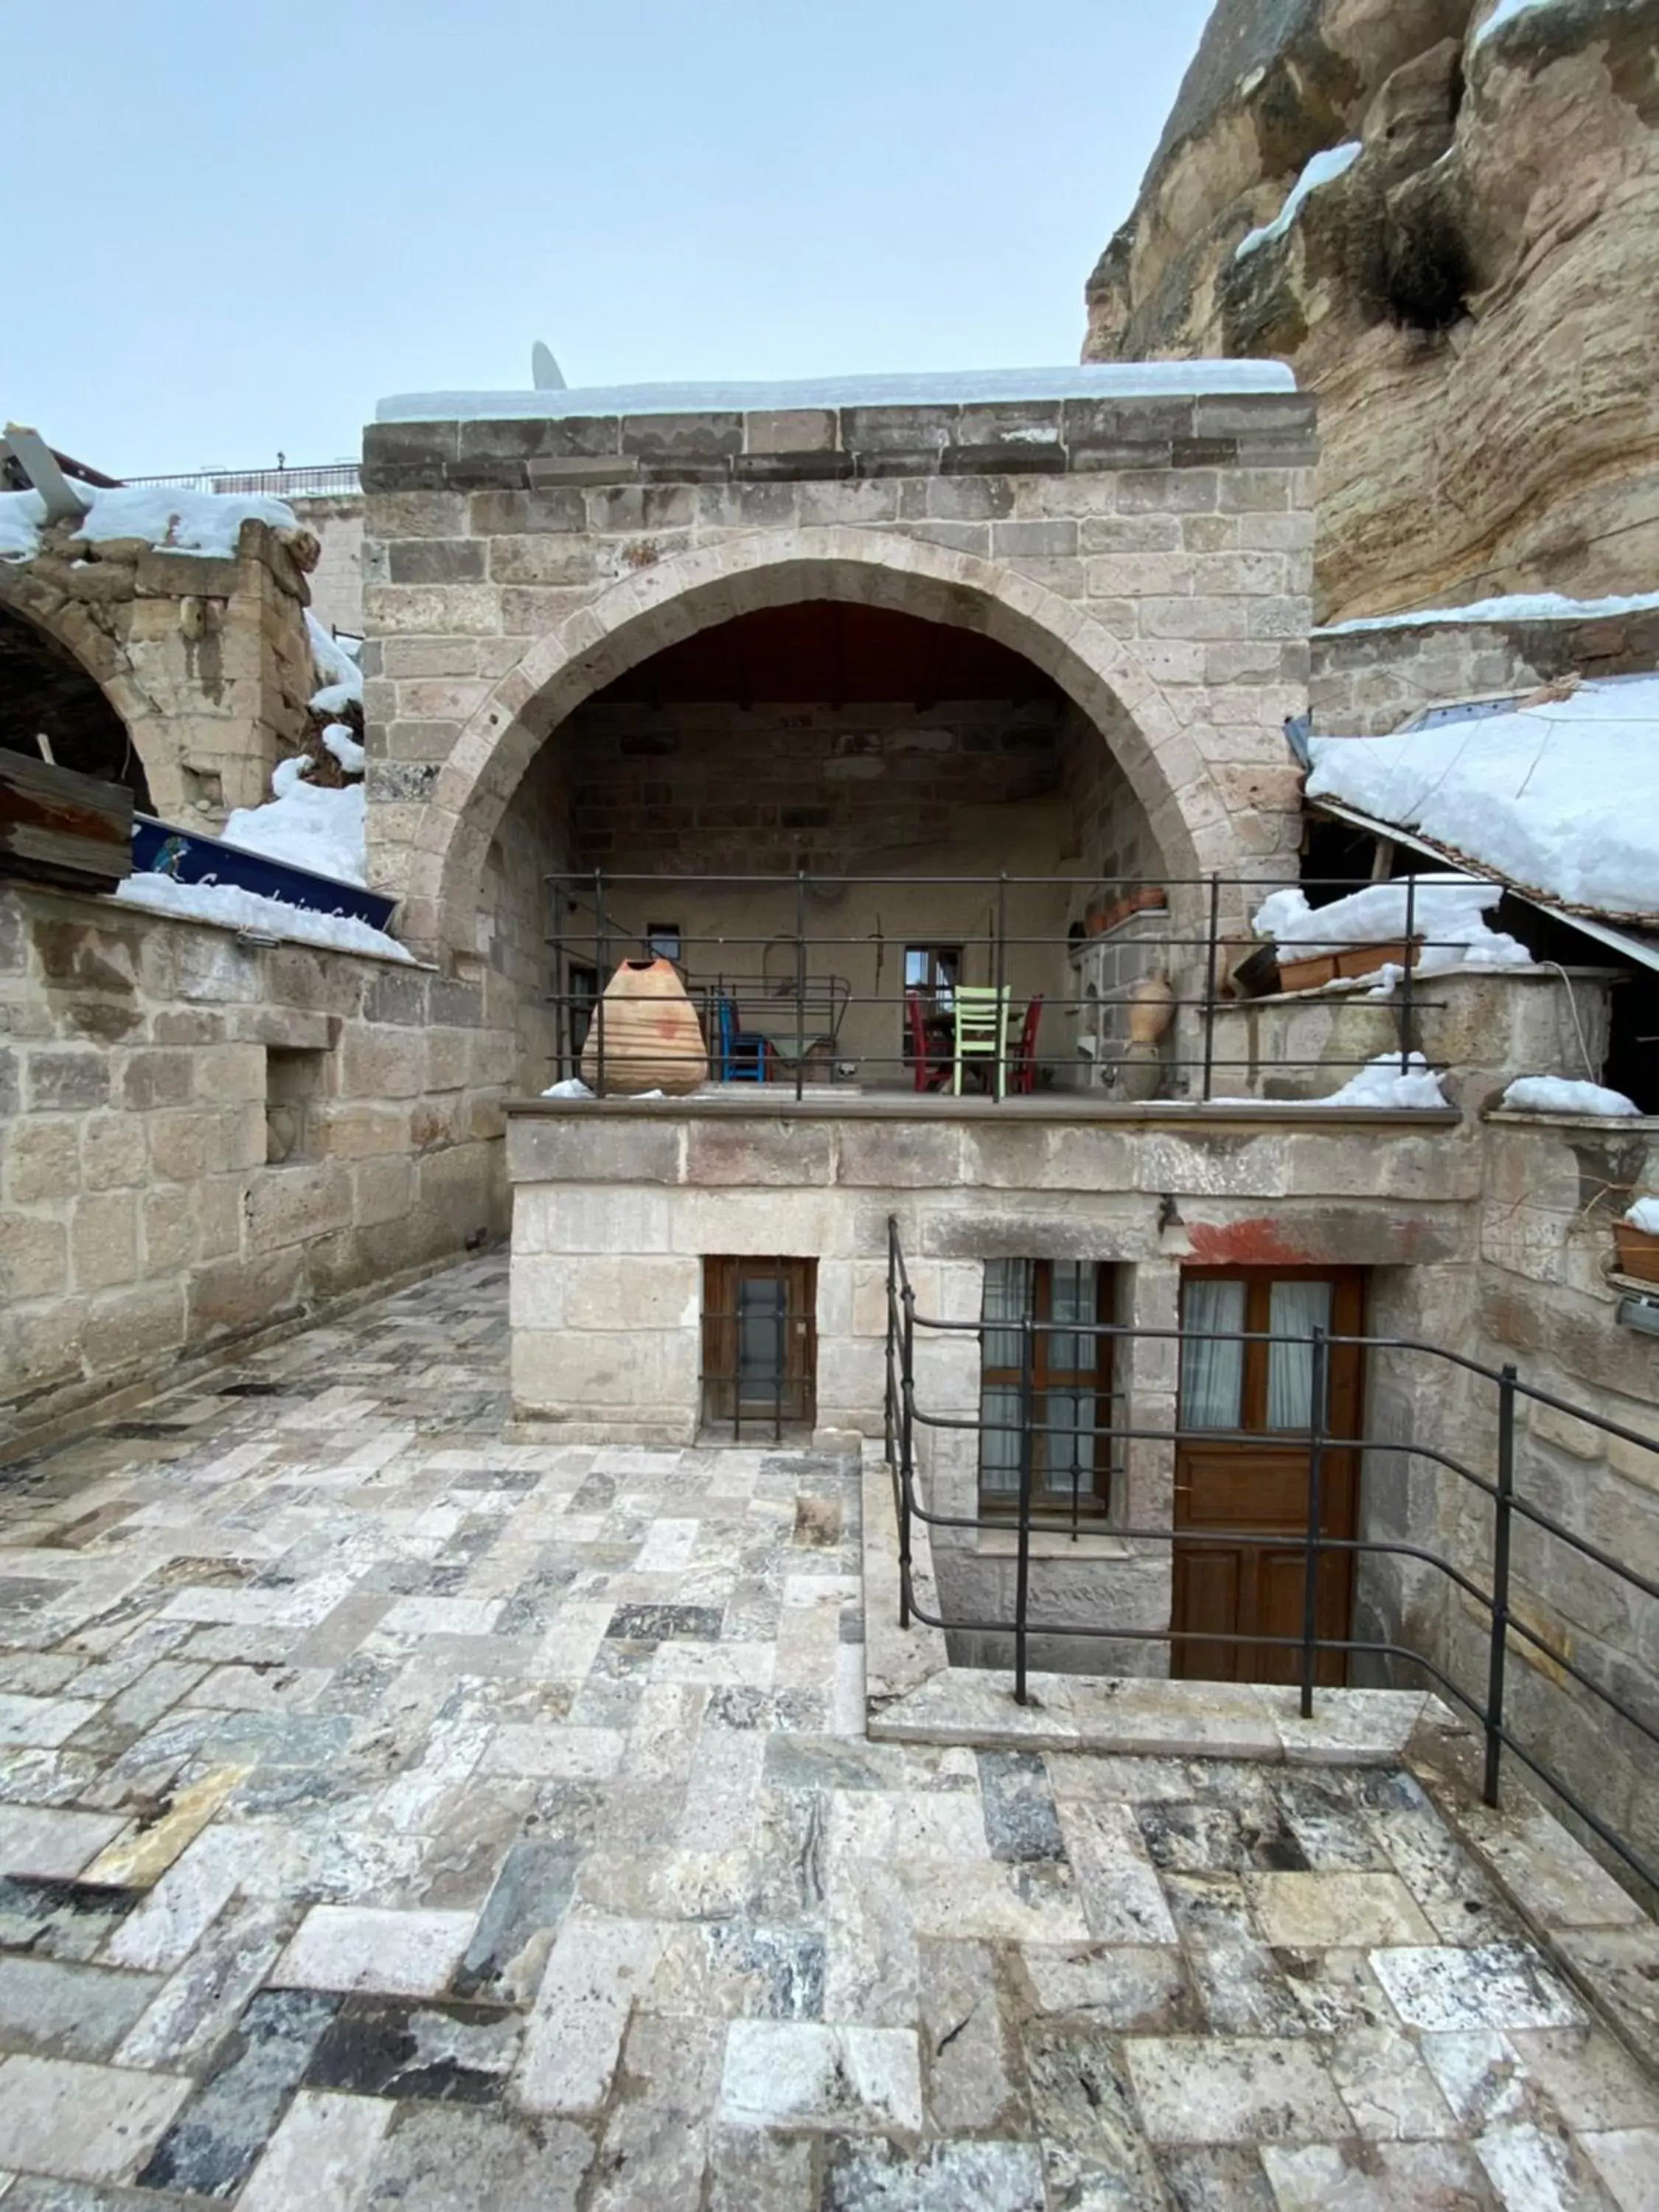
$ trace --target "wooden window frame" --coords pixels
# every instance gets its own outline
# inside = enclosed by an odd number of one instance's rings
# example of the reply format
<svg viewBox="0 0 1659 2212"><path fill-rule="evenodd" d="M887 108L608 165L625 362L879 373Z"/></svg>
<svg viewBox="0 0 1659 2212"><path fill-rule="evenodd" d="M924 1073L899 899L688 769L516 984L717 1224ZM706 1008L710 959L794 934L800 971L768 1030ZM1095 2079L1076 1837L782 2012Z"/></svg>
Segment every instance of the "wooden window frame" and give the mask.
<svg viewBox="0 0 1659 2212"><path fill-rule="evenodd" d="M1109 1519L1112 1507L1114 1339L1102 1334L1091 1337L1095 1361L1089 1370L1059 1370L1049 1366L1050 1334L1037 1328L1032 1337L1031 1403L1024 1417L1030 1422L1032 1440L1031 1516L1034 1526L1070 1522L1073 1514L1098 1524ZM1044 1405L1050 1389L1093 1396L1096 1411L1091 1488L1078 1487L1074 1507L1071 1490L1048 1490L1042 1485L1047 1435L1032 1414ZM984 1334L993 1328L1018 1327L1017 1323L986 1322L981 1290L980 1389L1006 1388L1024 1394L1024 1367L991 1367L985 1357ZM1094 1268L1096 1324L1109 1324L1115 1317L1116 1269L1111 1261L1059 1262ZM1031 1267L1032 1320L1052 1322L1054 1260L1021 1260ZM982 1444L977 1480L980 1515L986 1517L1015 1518L1018 1509L1018 1492L986 1487Z"/></svg>
<svg viewBox="0 0 1659 2212"><path fill-rule="evenodd" d="M1310 1265L1274 1267L1194 1266L1182 1268L1182 1316L1184 1328L1187 1284L1194 1281L1238 1281L1246 1286L1243 1333L1265 1340L1270 1329L1272 1286L1278 1281L1328 1281L1332 1286L1330 1334L1335 1337L1358 1337L1364 1328L1365 1271L1359 1268ZM1267 1423L1269 1342L1261 1340L1245 1342L1238 1430L1186 1430L1183 1405L1177 1407L1178 1432L1197 1438L1238 1434L1294 1441L1306 1431L1271 1429ZM1343 1346L1331 1362L1326 1432L1331 1438L1346 1440L1358 1436L1364 1358L1358 1346Z"/></svg>
<svg viewBox="0 0 1659 2212"><path fill-rule="evenodd" d="M700 1379L701 1417L705 1423L740 1431L746 1425L811 1425L816 1420L817 1352L817 1259L797 1256L708 1255L702 1261L702 1371ZM740 1399L739 1324L741 1285L744 1279L781 1282L785 1288L783 1389L761 1403Z"/></svg>

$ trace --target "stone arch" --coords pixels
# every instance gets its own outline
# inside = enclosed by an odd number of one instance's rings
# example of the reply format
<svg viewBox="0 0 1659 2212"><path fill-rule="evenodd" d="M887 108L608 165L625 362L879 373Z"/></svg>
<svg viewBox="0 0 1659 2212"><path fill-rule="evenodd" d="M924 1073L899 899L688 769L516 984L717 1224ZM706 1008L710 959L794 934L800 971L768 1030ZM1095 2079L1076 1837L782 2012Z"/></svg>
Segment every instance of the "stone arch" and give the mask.
<svg viewBox="0 0 1659 2212"><path fill-rule="evenodd" d="M1224 805L1206 763L1164 693L1127 642L1075 605L1012 568L896 534L842 526L751 534L677 554L614 585L529 647L465 725L424 807L407 866L403 933L431 952L469 950L489 838L537 750L569 713L630 667L680 639L743 614L805 599L855 600L984 632L1042 668L1098 728L1111 730L1117 760L1142 802L1172 876L1237 867ZM375 874L395 855L370 853Z"/></svg>
<svg viewBox="0 0 1659 2212"><path fill-rule="evenodd" d="M143 798L153 798L173 781L172 762L166 749L157 744L151 722L155 709L134 677L123 651L113 639L92 619L87 605L58 591L32 571L29 562L0 561L0 611L43 641L46 650L71 665L95 688L124 730L142 772Z"/></svg>

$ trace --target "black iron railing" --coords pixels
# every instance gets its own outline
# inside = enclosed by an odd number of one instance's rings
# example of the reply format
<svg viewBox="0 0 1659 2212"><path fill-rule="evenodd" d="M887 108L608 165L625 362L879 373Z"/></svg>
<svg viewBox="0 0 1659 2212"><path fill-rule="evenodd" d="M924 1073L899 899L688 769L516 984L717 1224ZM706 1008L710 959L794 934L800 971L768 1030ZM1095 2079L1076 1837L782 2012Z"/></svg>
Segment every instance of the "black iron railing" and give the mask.
<svg viewBox="0 0 1659 2212"><path fill-rule="evenodd" d="M1218 1015L1231 997L1255 995L1223 968L1245 964L1251 915L1282 879L1224 877L1101 879L1057 876L611 873L602 868L550 876L556 1077L584 1076L599 1094L631 1088L615 1065L604 989L622 960L647 957L663 939L700 1019L701 1046L678 1048L688 1091L702 1075L789 1085L799 1100L810 1084L854 1079L873 1088L974 1089L1000 1099L1057 1085L1073 1089L1088 1038L1054 1042L1063 1019L1097 1018L1092 1067L1119 1080L1131 1062L1128 1015L1139 985L1161 977L1170 1028L1150 1061L1143 1052L1136 1095L1223 1097L1230 1073L1320 1070L1340 1079L1365 1065L1364 1058L1229 1057L1218 1049ZM1342 980L1388 994L1391 1045L1403 1073L1417 1064L1419 1014L1442 1002L1423 997L1419 968L1455 966L1460 944L1426 938L1418 927L1418 878L1404 877L1401 939L1385 945L1345 947L1363 970ZM908 954L946 946L958 963L948 981L908 978ZM993 1040L967 1050L956 1036L956 1016L976 994ZM887 1048L843 1040L848 1016L879 1007ZM1125 979L1090 993L1086 966L1094 952L1123 953ZM1316 906L1369 887L1347 878L1302 882ZM860 895L871 903L859 927L836 926L832 909ZM884 900L915 915L889 935L880 911ZM845 970L872 968L875 988L854 989ZM1028 909L1046 903L1063 918L1036 927Z"/></svg>
<svg viewBox="0 0 1659 2212"><path fill-rule="evenodd" d="M127 486L186 489L218 494L266 495L282 498L356 494L361 489L360 471L356 462L233 471L204 471L162 476L132 477L121 480Z"/></svg>
<svg viewBox="0 0 1659 2212"><path fill-rule="evenodd" d="M1513 1364L1495 1369L1415 1339L1311 1331L1311 1337L1240 1331L1147 1328L1066 1320L943 1321L919 1312L896 1220L889 1219L885 1413L886 1455L893 1472L898 1524L900 1623L1012 1638L1014 1698L1027 1702L1030 1648L1033 1638L1084 1638L1177 1646L1184 1642L1274 1649L1291 1653L1304 1717L1311 1717L1321 1655L1337 1654L1342 1668L1358 1656L1413 1670L1472 1718L1484 1738L1483 1796L1497 1806L1504 1754L1510 1752L1649 1888L1659 1893L1659 1862L1572 1787L1537 1745L1518 1734L1506 1677L1511 1638L1546 1680L1583 1692L1592 1713L1636 1731L1645 1759L1659 1743L1659 1683L1644 1711L1598 1677L1519 1611L1512 1553L1517 1526L1567 1547L1577 1561L1626 1598L1636 1620L1650 1607L1659 1630L1659 1583L1547 1510L1517 1481L1517 1410L1542 1406L1651 1455L1654 1484L1659 1485L1659 1441L1522 1381ZM1045 1412L1028 1394L1017 1424L929 1412L918 1402L915 1359L919 1338L981 1335L991 1326L1000 1334L1020 1331L1027 1347L1045 1330L1110 1340L1292 1346L1311 1361L1306 1430L1275 1441L1306 1443L1308 1470L1301 1629L1295 1636L1204 1627L1142 1626L1111 1620L1045 1620L1032 1609L1032 1535L1055 1525L1033 1499L1033 1449ZM1317 1618L1322 1562L1342 1556L1397 1558L1438 1572L1485 1624L1484 1686L1474 1691L1455 1680L1446 1656L1394 1638L1322 1633ZM1419 1362L1449 1377L1454 1371L1493 1390L1486 1466L1476 1467L1433 1442L1331 1432L1328 1413L1330 1356L1346 1348ZM1440 1470L1491 1506L1491 1540L1485 1560L1460 1563L1431 1543L1330 1533L1326 1526L1323 1474L1334 1452L1401 1455ZM931 1528L1015 1531L1014 1604L1006 1617L932 1614L916 1602L912 1534L918 1522ZM1018 1436L1018 1484L1007 1512L955 1514L930 1510L919 1493L916 1454L918 1431L983 1434L992 1429ZM1274 1439L1242 1430L1183 1430L1180 1407L1170 1424L1141 1426L1129 1415L1133 1390L1107 1399L1115 1452L1134 1442L1263 1444ZM1115 1516L1110 1532L1127 1545L1221 1547L1285 1543L1255 1528L1137 1525ZM1101 1567L1102 1612L1111 1607L1111 1566ZM1628 1652L1632 1679L1643 1662Z"/></svg>

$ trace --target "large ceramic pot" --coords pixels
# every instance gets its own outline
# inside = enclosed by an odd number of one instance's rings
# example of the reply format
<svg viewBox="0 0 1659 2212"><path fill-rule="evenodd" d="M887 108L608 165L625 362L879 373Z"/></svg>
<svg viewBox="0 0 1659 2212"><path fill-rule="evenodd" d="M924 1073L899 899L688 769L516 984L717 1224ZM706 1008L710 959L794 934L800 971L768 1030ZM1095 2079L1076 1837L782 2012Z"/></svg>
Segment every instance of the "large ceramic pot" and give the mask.
<svg viewBox="0 0 1659 2212"><path fill-rule="evenodd" d="M581 1064L582 1079L595 1091L628 1095L658 1090L674 1096L691 1092L708 1079L706 1044L696 1016L675 968L665 959L625 960L617 969L602 996L603 1015L597 1007L585 1042ZM603 1082L599 1067L602 1025L604 1052Z"/></svg>

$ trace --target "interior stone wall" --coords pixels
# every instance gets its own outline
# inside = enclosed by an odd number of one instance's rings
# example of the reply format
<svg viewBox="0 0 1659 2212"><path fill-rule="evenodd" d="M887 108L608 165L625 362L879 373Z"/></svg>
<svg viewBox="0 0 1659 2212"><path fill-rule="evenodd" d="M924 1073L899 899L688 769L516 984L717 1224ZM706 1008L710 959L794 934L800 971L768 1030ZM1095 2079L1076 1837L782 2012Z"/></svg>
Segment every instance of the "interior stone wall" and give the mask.
<svg viewBox="0 0 1659 2212"><path fill-rule="evenodd" d="M203 1352L502 1234L507 1222L501 1103L518 1084L514 988L487 964L474 981L442 978L428 969L294 945L251 945L227 930L158 917L106 899L9 885L0 895L0 1448L180 1358Z"/></svg>

